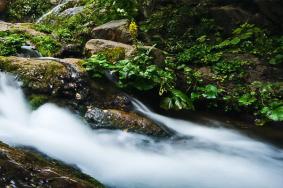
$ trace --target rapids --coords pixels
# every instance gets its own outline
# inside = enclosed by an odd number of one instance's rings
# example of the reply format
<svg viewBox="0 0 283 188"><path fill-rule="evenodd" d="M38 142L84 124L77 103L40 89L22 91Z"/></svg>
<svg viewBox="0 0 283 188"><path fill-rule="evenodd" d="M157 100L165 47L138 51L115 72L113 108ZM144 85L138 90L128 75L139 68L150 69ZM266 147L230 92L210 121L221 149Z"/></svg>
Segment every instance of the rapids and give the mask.
<svg viewBox="0 0 283 188"><path fill-rule="evenodd" d="M223 128L207 127L186 121L163 116L155 113L138 101L133 99L133 104L137 111L177 132L173 139L156 139L141 135L116 130L93 130L78 117L67 110L60 108L53 104L45 104L33 112L29 106L19 85L11 75L0 73L0 140L12 146L22 146L31 147L53 158L78 167L85 173L94 177L109 187L150 188L228 188L283 188L283 151L270 145L247 137L235 131Z"/></svg>

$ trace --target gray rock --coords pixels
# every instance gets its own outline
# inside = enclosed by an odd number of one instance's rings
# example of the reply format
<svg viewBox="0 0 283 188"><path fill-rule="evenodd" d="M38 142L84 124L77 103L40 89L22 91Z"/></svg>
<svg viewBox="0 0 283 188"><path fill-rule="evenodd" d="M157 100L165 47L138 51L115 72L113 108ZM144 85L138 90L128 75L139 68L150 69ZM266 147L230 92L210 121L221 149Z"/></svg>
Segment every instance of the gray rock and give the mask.
<svg viewBox="0 0 283 188"><path fill-rule="evenodd" d="M129 44L132 42L131 37L129 30L129 20L125 19L121 19L123 20L115 20L102 25L97 27L92 30L92 37L95 39L101 39L110 40L123 43Z"/></svg>

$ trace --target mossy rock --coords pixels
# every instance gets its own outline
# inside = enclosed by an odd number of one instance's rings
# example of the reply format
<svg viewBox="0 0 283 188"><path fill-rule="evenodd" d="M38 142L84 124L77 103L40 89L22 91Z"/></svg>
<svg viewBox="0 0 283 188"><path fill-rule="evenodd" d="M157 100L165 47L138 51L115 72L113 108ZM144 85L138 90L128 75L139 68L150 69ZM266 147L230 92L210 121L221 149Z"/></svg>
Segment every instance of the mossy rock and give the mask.
<svg viewBox="0 0 283 188"><path fill-rule="evenodd" d="M1 50L0 55L6 56L11 55L16 55L21 52L20 51L22 46L30 46L34 47L40 52L42 56L54 56L59 53L62 48L62 46L60 42L51 35L35 30L36 26L30 23L19 23L15 24L4 22L0 22L0 34L1 46L0 44Z"/></svg>
<svg viewBox="0 0 283 188"><path fill-rule="evenodd" d="M37 59L14 57L0 57L0 70L11 73L17 75L22 82L24 88L28 89L30 93L36 93L48 95L53 96L62 96L75 99L77 95L83 96L86 90L83 85L84 85L84 78L87 76L84 69L81 65L81 60L77 59Z"/></svg>
<svg viewBox="0 0 283 188"><path fill-rule="evenodd" d="M94 179L88 176L73 168L67 166L57 161L52 160L48 160L37 154L30 151L25 151L21 149L12 148L7 145L0 142L0 183L0 187L40 187L44 188L53 187L85 188L100 188L104 187L101 183Z"/></svg>

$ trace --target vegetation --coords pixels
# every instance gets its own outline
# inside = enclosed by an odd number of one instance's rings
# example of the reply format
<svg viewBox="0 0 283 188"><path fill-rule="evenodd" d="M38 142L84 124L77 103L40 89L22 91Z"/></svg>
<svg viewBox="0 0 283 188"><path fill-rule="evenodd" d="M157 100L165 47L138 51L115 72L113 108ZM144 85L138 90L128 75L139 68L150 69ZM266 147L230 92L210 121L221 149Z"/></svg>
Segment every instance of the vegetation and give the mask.
<svg viewBox="0 0 283 188"><path fill-rule="evenodd" d="M0 32L0 55L5 56L16 55L22 45L33 44L45 56L53 56L64 44L75 44L82 47L91 36L91 29L96 26L112 20L126 18L131 21L129 31L137 49L137 53L130 58L126 58L123 49L106 50L93 56L85 61L84 66L94 78L102 77L107 73L112 73L117 82L117 86L129 91L137 90L150 92L160 96L160 104L162 108L179 110L186 109L192 110L202 108L206 108L236 112L247 112L254 115L257 124L261 125L269 121L282 121L283 95L283 86L282 81L271 76L264 76L254 70L261 66L268 73L276 69L281 69L283 60L283 37L271 35L268 31L248 23L243 23L228 32L209 16L208 9L213 1L203 0L192 3L159 3L148 18L145 12L147 7L153 6L154 1L95 0L82 0L75 2L71 1L64 4L64 9L83 6L84 8L75 14L61 15L51 14L40 24L35 24L33 28L46 34L44 35L32 36L26 33L17 31L11 32ZM162 64L156 63L151 51L142 46L146 44L157 47L167 52L167 56ZM50 8L50 4L39 0L31 2L27 0L26 6L37 7L44 11ZM42 14L37 8L33 8L25 13L19 12L18 18L28 15L34 18ZM11 2L9 12L11 18L18 17L13 10ZM17 0L13 0L13 7L17 7Z"/></svg>
<svg viewBox="0 0 283 188"><path fill-rule="evenodd" d="M29 99L30 106L31 106L33 110L34 108L34 110L38 108L42 105L48 101L48 97L43 95L31 95Z"/></svg>
<svg viewBox="0 0 283 188"><path fill-rule="evenodd" d="M249 24L244 24L234 30L231 36L225 39L219 38L213 41L205 35L200 36L194 44L180 52L167 58L163 65L159 66L155 65L153 57L151 57L149 51L139 51L135 56L129 59L120 60L113 63L103 54L96 54L86 61L85 65L87 69L95 77L101 77L105 72L110 71L117 76L117 86L128 89L133 88L140 90L146 90L159 89L159 95L163 97L161 107L165 109L195 109L197 104L206 104L210 108L226 109L224 111L244 111L248 110L258 118L256 122L259 126L267 121L282 121L282 95L283 87L282 83L254 81L248 83L246 80L249 75L248 70L256 66L256 62L244 56L246 54L265 59L267 63L273 62L274 65L283 62L280 61L275 62L274 58L281 55L277 49L281 48L281 38L274 39L267 36L264 31L259 28ZM211 75L203 75L199 70L202 66L210 70ZM208 82L203 79L208 76ZM180 85L180 80L185 83ZM266 56L261 56L266 53Z"/></svg>
<svg viewBox="0 0 283 188"><path fill-rule="evenodd" d="M51 8L52 4L47 0L10 0L8 4L8 7L7 18L13 21L25 20L29 21L33 21L42 15L49 9Z"/></svg>
<svg viewBox="0 0 283 188"><path fill-rule="evenodd" d="M15 55L21 51L21 46L25 45L29 45L31 44L35 45L38 51L44 56L51 56L53 55L60 50L61 46L55 39L48 35L40 35L34 36L29 34L22 31L19 31L15 30L13 31L0 31L0 42L1 40L0 47L0 56L10 56Z"/></svg>

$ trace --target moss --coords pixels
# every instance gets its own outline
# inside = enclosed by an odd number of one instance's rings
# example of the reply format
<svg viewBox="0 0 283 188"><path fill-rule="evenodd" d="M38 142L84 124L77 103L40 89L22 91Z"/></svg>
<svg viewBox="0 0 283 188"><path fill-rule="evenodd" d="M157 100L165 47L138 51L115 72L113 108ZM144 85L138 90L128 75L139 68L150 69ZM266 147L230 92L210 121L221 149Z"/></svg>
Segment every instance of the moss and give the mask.
<svg viewBox="0 0 283 188"><path fill-rule="evenodd" d="M32 108L35 109L36 109L48 101L48 97L43 95L31 95L29 98L29 102Z"/></svg>
<svg viewBox="0 0 283 188"><path fill-rule="evenodd" d="M12 72L16 70L18 68L12 64L11 63L6 57L0 56L0 69L1 71Z"/></svg>
<svg viewBox="0 0 283 188"><path fill-rule="evenodd" d="M102 54L106 57L109 62L113 63L119 60L125 59L125 49L118 47L111 49L106 49L103 51L99 53Z"/></svg>
<svg viewBox="0 0 283 188"><path fill-rule="evenodd" d="M0 57L0 69L4 71L12 73L18 75L23 82L23 86L31 89L34 91L39 91L42 93L47 93L51 94L51 91L56 93L62 84L62 77L67 77L68 73L65 66L55 61L46 61L34 60L36 59L31 60L23 58L9 57Z"/></svg>
<svg viewBox="0 0 283 188"><path fill-rule="evenodd" d="M61 47L60 43L50 36L46 35L41 35L43 36L33 36L31 39L32 43L34 43L40 53L44 56L52 56L58 52L61 48Z"/></svg>

